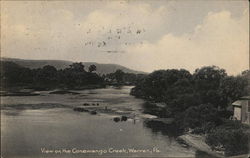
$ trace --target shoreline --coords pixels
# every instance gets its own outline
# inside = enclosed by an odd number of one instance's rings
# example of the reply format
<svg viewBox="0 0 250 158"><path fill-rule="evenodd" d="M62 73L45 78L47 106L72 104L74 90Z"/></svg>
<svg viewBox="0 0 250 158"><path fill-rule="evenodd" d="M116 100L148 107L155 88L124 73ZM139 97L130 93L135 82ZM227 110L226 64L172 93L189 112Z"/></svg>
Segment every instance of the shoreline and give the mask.
<svg viewBox="0 0 250 158"><path fill-rule="evenodd" d="M37 92L44 91L52 91L49 93L54 94L66 94L68 93L73 94L77 94L79 93L73 91L86 90L99 89L106 88L110 86L115 86L119 87L126 86L132 86L134 85L130 85L122 84L124 85L112 84L102 84L100 85L88 85L75 88L60 87L46 88L27 87L15 87L5 88L1 87L0 90L0 97L3 96L34 96L41 95Z"/></svg>
<svg viewBox="0 0 250 158"><path fill-rule="evenodd" d="M65 94L69 93L73 94L77 94L78 93L72 91L83 90L85 90L98 89L107 87L109 85L87 85L85 86L84 86L76 88L57 87L51 88L46 88L42 89L33 87L11 87L10 89L6 89L2 88L1 87L0 96L34 96L41 95L38 93L36 92L43 91L52 91L49 93L54 94Z"/></svg>
<svg viewBox="0 0 250 158"><path fill-rule="evenodd" d="M207 143L206 145L205 138L205 137L200 135L185 133L187 134L182 135L178 137L177 136L177 141L179 141L181 145L181 143L182 143L196 149L196 150L201 151L207 154L217 158L224 158L225 156L220 153L217 152L211 149L211 148Z"/></svg>

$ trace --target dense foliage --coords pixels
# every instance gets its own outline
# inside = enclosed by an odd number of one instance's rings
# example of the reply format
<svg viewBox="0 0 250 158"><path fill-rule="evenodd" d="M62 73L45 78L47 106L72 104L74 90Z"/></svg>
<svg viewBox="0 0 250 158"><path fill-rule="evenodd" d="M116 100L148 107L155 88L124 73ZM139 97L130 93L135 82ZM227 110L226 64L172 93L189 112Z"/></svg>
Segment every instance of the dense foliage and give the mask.
<svg viewBox="0 0 250 158"><path fill-rule="evenodd" d="M9 87L15 87L20 86L34 88L56 88L60 87L65 88L74 88L94 84L103 84L103 78L93 72L97 69L95 65L91 65L88 72L84 70L84 65L81 63L74 63L67 68L58 70L54 67L49 65L44 66L43 68L33 69L22 67L12 62L1 62L1 78L2 86Z"/></svg>
<svg viewBox="0 0 250 158"><path fill-rule="evenodd" d="M198 106L202 104L211 104L214 108L222 110L226 110L228 107L228 105L240 97L248 94L247 88L248 84L247 78L241 75L236 77L227 75L224 69L214 66L213 66L199 68L192 74L186 70L183 69L179 70L174 69L168 70L159 70L152 73L145 77L139 82L136 84L135 88L132 89L131 94L137 97L143 98L150 101L159 102L164 102L175 113L182 112L193 106Z"/></svg>
<svg viewBox="0 0 250 158"><path fill-rule="evenodd" d="M225 150L225 154L226 156L239 155L247 153L249 151L249 147L250 135L249 130L248 132L249 127L245 126L238 121L229 121L229 120L224 123L224 124L219 126L213 130L209 133L208 134L206 138L206 142L213 148L217 148L223 149Z"/></svg>
<svg viewBox="0 0 250 158"><path fill-rule="evenodd" d="M168 70L158 70L141 79L131 91L131 94L137 97L147 99L152 105L148 103L144 106L146 113L157 115L159 117L171 117L175 118L175 124L184 131L191 131L197 134L208 134L207 141L212 146L221 146L225 148L226 155L234 155L244 153L246 153L248 146L247 144L250 139L247 136L244 129L228 125L232 128L230 129L223 128L225 123L223 120L228 119L233 114L231 104L234 101L245 95L249 95L249 87L248 83L250 78L250 71L244 71L241 75L235 76L228 76L225 70L215 66L209 66L198 69L192 74L186 70L178 70L174 69ZM165 107L157 107L155 102L159 102L164 103Z"/></svg>
<svg viewBox="0 0 250 158"><path fill-rule="evenodd" d="M186 127L193 128L200 128L205 127L218 125L220 122L220 121L217 109L212 106L212 104L201 104L203 105L196 106L192 106L185 110L184 117L185 119L183 120L185 128Z"/></svg>
<svg viewBox="0 0 250 158"><path fill-rule="evenodd" d="M85 71L85 66L81 63L75 63L71 64L68 68L62 69L57 70L54 66L47 65L41 68L33 69L26 68L12 62L2 61L1 64L1 80L2 84L1 85L9 88L12 87L22 87L39 89L64 88L71 88L76 89L74 88L80 89L90 85L94 85L98 87L109 84L112 85L133 85L140 81L145 75L141 74L126 73L119 69L112 73L100 76L100 75L96 73L97 69L95 65L90 65Z"/></svg>
<svg viewBox="0 0 250 158"><path fill-rule="evenodd" d="M142 78L146 76L147 75L142 74L126 73L119 69L117 70L113 73L108 74L104 75L105 81L108 83L118 85L134 85L139 82Z"/></svg>

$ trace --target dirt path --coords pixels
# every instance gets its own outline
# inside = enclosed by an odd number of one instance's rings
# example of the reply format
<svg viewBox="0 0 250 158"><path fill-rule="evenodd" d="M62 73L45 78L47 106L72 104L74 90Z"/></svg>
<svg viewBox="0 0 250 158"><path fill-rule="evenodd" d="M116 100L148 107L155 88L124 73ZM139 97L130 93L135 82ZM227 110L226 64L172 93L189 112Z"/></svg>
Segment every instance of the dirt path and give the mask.
<svg viewBox="0 0 250 158"><path fill-rule="evenodd" d="M185 144L187 144L192 147L196 149L204 152L212 156L220 158L224 158L224 156L218 153L217 153L210 148L205 142L205 138L199 135L187 134L180 136L177 138L185 142Z"/></svg>

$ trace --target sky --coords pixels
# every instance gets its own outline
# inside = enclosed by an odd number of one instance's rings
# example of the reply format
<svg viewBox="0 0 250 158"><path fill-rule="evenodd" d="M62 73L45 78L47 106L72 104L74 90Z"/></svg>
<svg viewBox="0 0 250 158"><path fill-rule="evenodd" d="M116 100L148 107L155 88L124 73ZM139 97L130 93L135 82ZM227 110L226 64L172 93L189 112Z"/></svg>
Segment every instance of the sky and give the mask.
<svg viewBox="0 0 250 158"><path fill-rule="evenodd" d="M239 74L244 70L249 69L249 4L247 0L212 0L210 1L200 0L125 0L121 1L115 0L84 0L80 1L1 1L1 56L6 57L28 59L48 59L67 60L81 62L113 63L122 65L132 69L148 72L160 69L179 69L183 68L192 72L198 67L215 65L225 69L227 73L235 75Z"/></svg>

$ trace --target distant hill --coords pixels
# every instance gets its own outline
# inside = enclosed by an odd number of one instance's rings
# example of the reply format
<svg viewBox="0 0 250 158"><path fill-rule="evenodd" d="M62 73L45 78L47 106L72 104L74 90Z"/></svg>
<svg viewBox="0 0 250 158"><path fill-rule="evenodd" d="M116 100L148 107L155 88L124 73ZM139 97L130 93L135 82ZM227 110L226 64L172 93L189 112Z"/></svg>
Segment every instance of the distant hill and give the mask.
<svg viewBox="0 0 250 158"><path fill-rule="evenodd" d="M63 69L67 67L69 67L69 65L73 63L72 61L58 60L31 60L12 58L1 58L2 61L10 61L15 63L21 66L26 67L31 69L40 68L41 68L46 65L50 65L53 66L58 69ZM88 69L89 65L93 64L96 65L98 74L106 74L114 72L118 69L120 69L123 71L127 73L144 74L145 74L145 72L137 71L133 70L117 64L103 64L92 62L82 62L85 67L86 71Z"/></svg>

